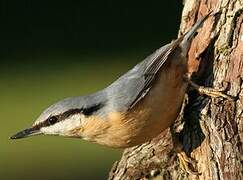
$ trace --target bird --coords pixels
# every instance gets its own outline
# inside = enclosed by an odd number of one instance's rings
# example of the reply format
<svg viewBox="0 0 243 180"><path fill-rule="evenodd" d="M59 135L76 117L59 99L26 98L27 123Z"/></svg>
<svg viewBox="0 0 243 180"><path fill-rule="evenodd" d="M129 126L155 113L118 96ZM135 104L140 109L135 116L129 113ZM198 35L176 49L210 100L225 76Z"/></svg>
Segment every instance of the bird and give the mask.
<svg viewBox="0 0 243 180"><path fill-rule="evenodd" d="M91 94L85 96L71 97L62 100L50 106L42 112L32 126L17 133L10 137L10 139L18 139L38 135L51 135L78 138L115 148L127 148L142 144L152 139L166 129L171 126L178 116L181 109L182 105L189 83L185 78L188 72L188 53L192 40L201 26L210 15L210 12L193 25L189 31L177 39L161 47L154 52L108 86L103 89Z"/></svg>

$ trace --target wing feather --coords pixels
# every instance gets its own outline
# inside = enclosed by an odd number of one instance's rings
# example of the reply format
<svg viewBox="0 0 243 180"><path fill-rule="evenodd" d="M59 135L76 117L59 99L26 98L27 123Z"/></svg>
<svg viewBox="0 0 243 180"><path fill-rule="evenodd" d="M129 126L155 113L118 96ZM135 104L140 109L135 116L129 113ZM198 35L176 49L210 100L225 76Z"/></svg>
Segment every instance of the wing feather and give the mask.
<svg viewBox="0 0 243 180"><path fill-rule="evenodd" d="M135 98L131 103L129 108L131 108L135 105L142 99L144 98L149 91L151 87L152 83L155 78L156 75L166 61L173 50L178 47L178 46L182 40L182 38L180 38L175 41L171 42L163 51L159 53L154 57L153 56L152 60L149 60L147 65L144 71L143 75L144 81L145 79L144 86Z"/></svg>

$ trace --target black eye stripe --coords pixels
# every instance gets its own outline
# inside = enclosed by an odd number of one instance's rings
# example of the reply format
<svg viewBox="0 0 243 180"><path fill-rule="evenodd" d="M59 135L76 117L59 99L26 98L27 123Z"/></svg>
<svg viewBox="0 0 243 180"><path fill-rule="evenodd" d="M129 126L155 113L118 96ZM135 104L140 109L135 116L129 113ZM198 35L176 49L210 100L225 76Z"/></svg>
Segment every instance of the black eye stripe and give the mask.
<svg viewBox="0 0 243 180"><path fill-rule="evenodd" d="M95 112L102 108L104 105L105 104L99 103L101 104L97 104L87 108L83 108L82 111L82 112L85 116L89 116L93 114Z"/></svg>
<svg viewBox="0 0 243 180"><path fill-rule="evenodd" d="M48 119L48 123L51 125L56 124L54 123L58 122L58 117L54 116L53 116L49 118Z"/></svg>
<svg viewBox="0 0 243 180"><path fill-rule="evenodd" d="M42 128L40 127L45 127L50 126L56 124L56 123L61 121L65 119L71 115L79 113L83 112L82 111L82 109L72 109L70 110L65 112L59 115L53 116L51 116L44 121L38 124L33 128L38 129Z"/></svg>
<svg viewBox="0 0 243 180"><path fill-rule="evenodd" d="M81 110L83 109L72 109L70 110L65 112L60 115L60 119L64 119L70 116L71 115L77 114L83 111Z"/></svg>
<svg viewBox="0 0 243 180"><path fill-rule="evenodd" d="M98 104L97 104L90 107L77 109L71 109L61 114L48 117L46 120L34 126L33 128L38 129L42 128L40 127L45 127L53 125L63 120L72 115L80 113L84 114L85 116L89 116L93 114L95 112L102 108L105 105L102 103Z"/></svg>

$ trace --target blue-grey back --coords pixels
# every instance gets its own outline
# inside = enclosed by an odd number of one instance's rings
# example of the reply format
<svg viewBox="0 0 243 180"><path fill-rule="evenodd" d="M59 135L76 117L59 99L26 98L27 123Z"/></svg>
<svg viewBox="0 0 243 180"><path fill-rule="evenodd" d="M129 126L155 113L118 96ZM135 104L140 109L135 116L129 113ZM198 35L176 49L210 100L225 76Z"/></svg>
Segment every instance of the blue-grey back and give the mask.
<svg viewBox="0 0 243 180"><path fill-rule="evenodd" d="M144 89L146 85L147 80L145 75L148 67L150 64L154 59L168 50L171 44L167 44L159 49L139 63L133 68L123 75L109 86L105 89L106 95L107 95L107 99L109 102L109 112L112 108L112 110L121 111L125 111L130 108L135 99L138 98L138 95L141 94L141 96L145 96L146 94L146 89ZM144 90L143 94L140 93Z"/></svg>

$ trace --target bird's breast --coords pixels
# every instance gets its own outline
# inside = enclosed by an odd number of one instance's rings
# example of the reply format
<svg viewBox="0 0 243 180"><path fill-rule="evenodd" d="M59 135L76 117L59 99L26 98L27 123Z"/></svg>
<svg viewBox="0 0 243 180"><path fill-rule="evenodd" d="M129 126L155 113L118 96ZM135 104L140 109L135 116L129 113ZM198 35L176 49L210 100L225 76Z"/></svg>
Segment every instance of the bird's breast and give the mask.
<svg viewBox="0 0 243 180"><path fill-rule="evenodd" d="M94 116L89 118L83 126L82 135L85 139L109 146L121 148L129 147L140 144L150 140L156 136L171 125L178 116L182 104L186 89L186 85L183 80L183 76L185 72L184 68L173 66L175 67L169 67L162 69L158 77L153 83L152 87L147 95L131 109L127 112L110 112L105 120Z"/></svg>

